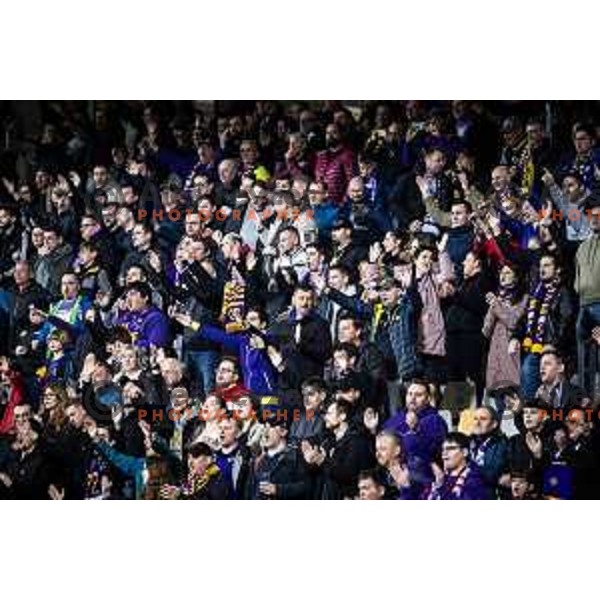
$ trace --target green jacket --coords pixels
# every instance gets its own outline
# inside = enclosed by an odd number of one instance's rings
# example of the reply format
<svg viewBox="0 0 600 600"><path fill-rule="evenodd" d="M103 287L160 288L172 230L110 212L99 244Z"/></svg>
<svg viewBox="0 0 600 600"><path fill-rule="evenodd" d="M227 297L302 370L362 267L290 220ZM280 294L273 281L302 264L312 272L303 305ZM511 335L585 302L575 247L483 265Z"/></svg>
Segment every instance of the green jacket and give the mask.
<svg viewBox="0 0 600 600"><path fill-rule="evenodd" d="M579 295L582 306L600 302L600 234L595 234L580 244L576 257L576 272L575 289Z"/></svg>

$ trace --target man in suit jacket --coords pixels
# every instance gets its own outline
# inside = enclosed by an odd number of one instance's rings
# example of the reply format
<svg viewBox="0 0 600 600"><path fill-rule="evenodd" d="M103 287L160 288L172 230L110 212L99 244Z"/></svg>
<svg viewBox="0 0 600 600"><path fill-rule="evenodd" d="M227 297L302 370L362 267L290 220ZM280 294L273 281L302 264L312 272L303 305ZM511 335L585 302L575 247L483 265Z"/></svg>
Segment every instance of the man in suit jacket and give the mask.
<svg viewBox="0 0 600 600"><path fill-rule="evenodd" d="M580 408L586 404L585 393L582 388L569 382L565 376L565 367L563 359L555 349L548 349L541 355L540 372L542 384L538 389L536 395L548 408L549 411L563 409L567 412L575 408Z"/></svg>

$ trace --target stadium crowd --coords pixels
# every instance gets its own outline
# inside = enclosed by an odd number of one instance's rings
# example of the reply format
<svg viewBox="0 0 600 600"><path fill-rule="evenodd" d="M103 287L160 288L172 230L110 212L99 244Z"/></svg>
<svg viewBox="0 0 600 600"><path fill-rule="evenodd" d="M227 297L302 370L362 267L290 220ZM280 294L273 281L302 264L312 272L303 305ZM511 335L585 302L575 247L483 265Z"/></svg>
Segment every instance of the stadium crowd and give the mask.
<svg viewBox="0 0 600 600"><path fill-rule="evenodd" d="M4 145L0 162L0 499L600 499L600 399L597 370L600 335L600 161L598 103L453 101L285 102L39 102L35 110L15 102L0 104Z"/></svg>

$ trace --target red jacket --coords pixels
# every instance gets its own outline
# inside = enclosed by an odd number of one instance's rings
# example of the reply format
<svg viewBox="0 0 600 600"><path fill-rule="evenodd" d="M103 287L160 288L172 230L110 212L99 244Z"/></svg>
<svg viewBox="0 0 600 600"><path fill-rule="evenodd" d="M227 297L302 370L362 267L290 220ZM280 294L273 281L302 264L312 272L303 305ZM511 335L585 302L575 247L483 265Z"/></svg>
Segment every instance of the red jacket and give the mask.
<svg viewBox="0 0 600 600"><path fill-rule="evenodd" d="M315 168L315 179L326 183L329 197L337 204L341 204L344 201L348 184L350 180L354 175L354 154L349 148L342 148L336 151L325 150L318 153Z"/></svg>
<svg viewBox="0 0 600 600"><path fill-rule="evenodd" d="M13 372L12 371L8 373L8 377L10 385L10 393L8 402L2 419L0 422L0 434L6 434L10 432L14 424L14 411L15 407L23 403L25 394L23 378L19 373Z"/></svg>
<svg viewBox="0 0 600 600"><path fill-rule="evenodd" d="M240 397L245 396L250 394L249 390L243 385L243 384L239 383L235 385L228 388L218 387L218 386L213 389L212 393L220 397L227 405L239 399Z"/></svg>

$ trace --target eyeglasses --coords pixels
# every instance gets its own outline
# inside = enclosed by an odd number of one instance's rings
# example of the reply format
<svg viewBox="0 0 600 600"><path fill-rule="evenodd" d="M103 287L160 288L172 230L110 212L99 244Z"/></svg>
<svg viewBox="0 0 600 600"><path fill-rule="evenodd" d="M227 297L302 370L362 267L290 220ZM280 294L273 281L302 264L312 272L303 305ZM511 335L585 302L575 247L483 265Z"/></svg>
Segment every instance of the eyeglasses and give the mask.
<svg viewBox="0 0 600 600"><path fill-rule="evenodd" d="M455 450L459 450L461 449L460 446L456 445L448 445L450 446L446 446L442 447L442 452L447 452Z"/></svg>

